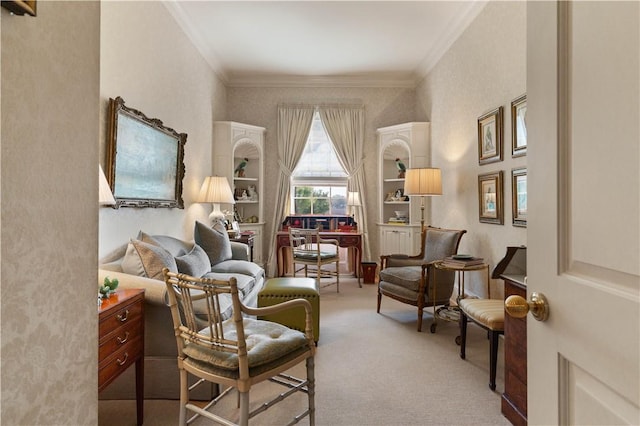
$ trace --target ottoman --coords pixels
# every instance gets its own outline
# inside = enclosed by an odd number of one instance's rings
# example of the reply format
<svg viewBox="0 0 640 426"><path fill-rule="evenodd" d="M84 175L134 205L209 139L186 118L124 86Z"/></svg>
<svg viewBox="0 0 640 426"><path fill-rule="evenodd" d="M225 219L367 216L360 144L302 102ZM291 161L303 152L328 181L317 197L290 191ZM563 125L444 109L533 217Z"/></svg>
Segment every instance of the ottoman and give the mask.
<svg viewBox="0 0 640 426"><path fill-rule="evenodd" d="M258 307L265 307L275 305L285 301L299 298L308 300L312 306L313 330L315 343L319 341L319 325L320 307L319 294L316 279L312 278L292 277L280 277L278 278L271 278L267 280L263 288L258 295ZM297 307L288 311L259 317L261 319L279 323L293 329L299 330L304 332L305 324L305 315L304 308Z"/></svg>

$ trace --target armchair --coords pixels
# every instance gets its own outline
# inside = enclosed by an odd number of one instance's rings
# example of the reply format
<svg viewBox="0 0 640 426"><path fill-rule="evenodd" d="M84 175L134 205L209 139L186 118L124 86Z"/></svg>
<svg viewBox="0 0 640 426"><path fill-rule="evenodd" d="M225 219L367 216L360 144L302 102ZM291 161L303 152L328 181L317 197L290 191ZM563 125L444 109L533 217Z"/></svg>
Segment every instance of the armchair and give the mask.
<svg viewBox="0 0 640 426"><path fill-rule="evenodd" d="M424 307L432 306L434 310L438 306L448 305L453 289L455 278L454 271L439 271L435 273L434 262L441 260L456 253L461 239L466 230L455 230L427 227L422 230L422 240L421 251L418 255L412 256L394 254L381 256L381 270L379 274L377 305L377 313L380 313L381 301L383 295L418 308L417 319L417 330L421 332ZM435 333L435 318L430 331Z"/></svg>
<svg viewBox="0 0 640 426"><path fill-rule="evenodd" d="M171 272L165 267L163 272L167 289L178 352L178 367L180 374L180 392L179 425L184 426L200 415L221 424L234 425L231 419L225 419L209 410L233 389L237 389L239 410L237 421L239 425L246 426L251 418L297 392L307 394L308 408L293 419L291 425L307 415L312 426L315 422L314 357L315 349L312 320L312 307L308 300L301 299L289 300L276 305L262 308L251 308L244 305L240 299L236 278L232 277L227 280L194 277ZM303 308L305 313L304 333L273 322L254 319L247 316L261 316L299 307ZM250 408L249 393L251 388L257 384L267 380L289 388L267 402ZM205 406L190 403L189 392L200 384L209 382L227 387L221 394ZM225 321L220 313L221 298L230 295L233 303L233 316ZM305 361L307 378L301 379L285 374L287 370ZM190 386L187 379L189 374L199 379L196 385ZM187 410L196 414L187 420Z"/></svg>

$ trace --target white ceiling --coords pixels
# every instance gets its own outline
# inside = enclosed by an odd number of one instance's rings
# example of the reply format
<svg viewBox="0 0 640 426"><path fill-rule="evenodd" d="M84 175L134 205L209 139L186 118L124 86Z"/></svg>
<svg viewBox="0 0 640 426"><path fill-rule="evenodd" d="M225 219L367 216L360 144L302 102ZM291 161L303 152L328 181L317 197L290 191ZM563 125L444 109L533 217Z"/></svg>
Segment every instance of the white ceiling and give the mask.
<svg viewBox="0 0 640 426"><path fill-rule="evenodd" d="M164 4L194 44L223 81L230 86L270 85L274 86L307 85L393 86L412 87L429 71L485 5L486 1L246 1L197 1L171 0Z"/></svg>

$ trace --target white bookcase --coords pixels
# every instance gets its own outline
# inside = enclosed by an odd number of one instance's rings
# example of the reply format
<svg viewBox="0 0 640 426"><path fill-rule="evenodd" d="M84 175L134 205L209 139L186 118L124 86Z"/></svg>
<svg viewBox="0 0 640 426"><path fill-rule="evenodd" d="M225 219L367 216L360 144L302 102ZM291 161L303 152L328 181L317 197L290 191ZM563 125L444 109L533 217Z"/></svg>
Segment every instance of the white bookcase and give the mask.
<svg viewBox="0 0 640 426"><path fill-rule="evenodd" d="M236 211L240 219L240 231L254 231L254 263L263 264L263 244L265 219L263 211L264 177L264 139L265 129L261 127L228 121L214 122L213 161L213 168L214 174L227 177L236 198L236 206L226 205L221 208ZM234 171L242 161L247 161L243 176L238 176Z"/></svg>
<svg viewBox="0 0 640 426"><path fill-rule="evenodd" d="M400 173L396 164L396 159L402 161L407 168L427 167L429 162L429 139L430 123L424 122L411 122L377 129L378 143L379 187L378 194L379 216L379 254L401 254L414 255L420 251L420 200L412 199L404 196L404 178ZM397 222L399 216L407 218L403 222Z"/></svg>

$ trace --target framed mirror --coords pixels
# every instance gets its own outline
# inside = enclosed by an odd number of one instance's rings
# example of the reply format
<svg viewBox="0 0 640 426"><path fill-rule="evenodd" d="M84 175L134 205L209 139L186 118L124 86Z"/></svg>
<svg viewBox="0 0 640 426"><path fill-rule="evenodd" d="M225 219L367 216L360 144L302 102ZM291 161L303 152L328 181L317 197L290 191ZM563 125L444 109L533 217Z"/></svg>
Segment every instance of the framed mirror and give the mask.
<svg viewBox="0 0 640 426"><path fill-rule="evenodd" d="M125 106L125 101L120 97L109 100L109 117L107 147L107 178L116 201L115 207L147 207L184 208L182 197L182 187L185 170L184 161L184 145L186 144L187 134L178 132L163 125L162 120L149 118L139 111Z"/></svg>

